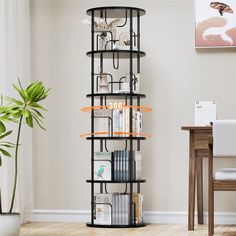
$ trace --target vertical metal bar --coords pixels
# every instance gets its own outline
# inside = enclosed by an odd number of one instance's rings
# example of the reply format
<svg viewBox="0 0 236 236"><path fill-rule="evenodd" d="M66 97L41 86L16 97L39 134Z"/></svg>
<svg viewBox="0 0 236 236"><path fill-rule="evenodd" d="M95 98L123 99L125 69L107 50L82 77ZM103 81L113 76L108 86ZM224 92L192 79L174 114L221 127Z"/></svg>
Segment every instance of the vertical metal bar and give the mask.
<svg viewBox="0 0 236 236"><path fill-rule="evenodd" d="M138 50L137 61L137 73L140 74L140 53L139 55L140 47L140 12L141 11L137 10L137 40L138 38L137 43ZM141 145L140 140L137 140L137 150L140 151L141 147ZM139 108L140 104L140 96L138 96L137 99L137 105ZM140 75L139 79L141 77ZM140 109L137 110L140 111Z"/></svg>
<svg viewBox="0 0 236 236"><path fill-rule="evenodd" d="M137 183L137 192L140 193L141 192L141 188L140 183Z"/></svg>
<svg viewBox="0 0 236 236"><path fill-rule="evenodd" d="M140 13L138 9L137 12L137 36L138 40L137 44L138 48L136 49L138 49L137 62L137 73L140 73L140 53L139 55L140 47Z"/></svg>
<svg viewBox="0 0 236 236"><path fill-rule="evenodd" d="M100 142L100 152L103 152L103 139L101 139ZM101 96L100 99L100 106L103 106L103 96Z"/></svg>
<svg viewBox="0 0 236 236"><path fill-rule="evenodd" d="M133 224L133 185L132 181L133 177L133 157L134 159L133 152L133 144L132 135L130 134L130 160L129 164L130 178L131 182L130 183L130 203L129 207L130 213L130 220L129 218L130 224ZM132 34L133 32L133 13L131 8L130 10L130 106L134 105L133 104L133 99L132 95L133 91L132 81L133 69L133 52L132 54L133 46ZM133 114L132 107L130 109L130 133L132 133L133 131L133 122L132 118Z"/></svg>
<svg viewBox="0 0 236 236"><path fill-rule="evenodd" d="M141 141L139 140L137 140L137 151L140 151L141 149ZM140 107L140 96L137 96L137 106ZM139 111L140 111L139 107L138 110Z"/></svg>
<svg viewBox="0 0 236 236"><path fill-rule="evenodd" d="M101 53L100 56L100 77L103 72L103 53Z"/></svg>
<svg viewBox="0 0 236 236"><path fill-rule="evenodd" d="M100 183L100 193L103 193L103 183Z"/></svg>
<svg viewBox="0 0 236 236"><path fill-rule="evenodd" d="M91 30L91 48L92 52L91 59L91 94L92 92L91 101L91 105L93 108L94 104L94 10L92 10ZM94 174L93 176L94 170L94 141L93 137L94 137L92 134L91 145L91 178L92 182L91 183L91 224L94 224L94 181ZM92 109L91 112L91 132L93 135L94 131L94 109Z"/></svg>

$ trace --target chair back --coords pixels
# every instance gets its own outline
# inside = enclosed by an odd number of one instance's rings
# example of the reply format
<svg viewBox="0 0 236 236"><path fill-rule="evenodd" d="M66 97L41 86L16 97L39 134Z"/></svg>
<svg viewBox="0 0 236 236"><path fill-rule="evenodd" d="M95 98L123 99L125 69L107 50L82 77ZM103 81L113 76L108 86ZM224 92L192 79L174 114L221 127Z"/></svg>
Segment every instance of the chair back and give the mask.
<svg viewBox="0 0 236 236"><path fill-rule="evenodd" d="M213 155L216 157L236 157L236 120L215 120L213 124Z"/></svg>

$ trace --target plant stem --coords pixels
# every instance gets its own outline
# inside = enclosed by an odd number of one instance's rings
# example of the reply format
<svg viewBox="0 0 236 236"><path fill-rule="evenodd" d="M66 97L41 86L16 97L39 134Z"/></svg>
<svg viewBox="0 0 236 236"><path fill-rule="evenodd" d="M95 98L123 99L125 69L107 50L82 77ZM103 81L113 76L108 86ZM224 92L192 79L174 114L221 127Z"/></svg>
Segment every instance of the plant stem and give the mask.
<svg viewBox="0 0 236 236"><path fill-rule="evenodd" d="M18 151L20 136L22 122L23 116L21 116L20 119L18 127L17 140L16 139L15 155L15 171L14 184L12 197L11 204L9 212L11 214L13 209L15 198L17 182L18 172Z"/></svg>
<svg viewBox="0 0 236 236"><path fill-rule="evenodd" d="M0 189L0 214L4 213L2 211L2 202L1 191L1 187Z"/></svg>

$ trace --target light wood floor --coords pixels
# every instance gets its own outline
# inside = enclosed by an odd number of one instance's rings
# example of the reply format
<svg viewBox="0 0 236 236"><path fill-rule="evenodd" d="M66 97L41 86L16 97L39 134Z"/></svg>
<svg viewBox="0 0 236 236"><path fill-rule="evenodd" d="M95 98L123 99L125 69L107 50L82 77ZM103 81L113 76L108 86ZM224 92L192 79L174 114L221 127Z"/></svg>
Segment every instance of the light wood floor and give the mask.
<svg viewBox="0 0 236 236"><path fill-rule="evenodd" d="M26 225L22 227L20 236L135 236L154 236L158 235L163 236L207 236L207 225L198 225L194 231L188 231L186 225L150 224L145 227L141 228L118 229L92 228L88 227L84 224L78 223L31 223ZM215 236L236 236L236 225L232 226L220 226L216 225L215 228Z"/></svg>

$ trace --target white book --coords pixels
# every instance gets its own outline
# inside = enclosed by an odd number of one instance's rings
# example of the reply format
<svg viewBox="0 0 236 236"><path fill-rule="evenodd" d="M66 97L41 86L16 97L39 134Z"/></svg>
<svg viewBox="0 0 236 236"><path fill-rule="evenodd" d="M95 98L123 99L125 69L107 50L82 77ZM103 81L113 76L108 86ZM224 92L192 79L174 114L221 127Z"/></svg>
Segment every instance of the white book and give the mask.
<svg viewBox="0 0 236 236"><path fill-rule="evenodd" d="M125 211L125 218L124 216L125 220L124 224L127 225L129 224L129 195L127 194L124 195L125 199L125 205L124 203L125 207L124 205Z"/></svg>
<svg viewBox="0 0 236 236"><path fill-rule="evenodd" d="M216 111L216 102L212 101L198 101L195 103L195 107L194 124L197 126L205 126L210 125L210 122L214 122L215 121L217 116Z"/></svg>
<svg viewBox="0 0 236 236"><path fill-rule="evenodd" d="M142 113L139 111L137 111L136 114L137 119L136 120L136 132L141 134L143 132L142 121Z"/></svg>
<svg viewBox="0 0 236 236"><path fill-rule="evenodd" d="M94 132L106 132L108 136L111 129L111 123L109 118L108 117L112 118L112 110L110 109L99 109L94 111Z"/></svg>
<svg viewBox="0 0 236 236"><path fill-rule="evenodd" d="M119 110L117 109L113 109L113 132L119 132L120 123L119 119L121 119L119 117L120 113L119 115ZM115 136L117 136L116 134Z"/></svg>
<svg viewBox="0 0 236 236"><path fill-rule="evenodd" d="M116 208L116 194L113 194L112 199L113 204L112 207L113 205L112 210L112 224L115 225L117 224L116 213L117 209Z"/></svg>
<svg viewBox="0 0 236 236"><path fill-rule="evenodd" d="M135 151L134 155L136 156L134 157L135 163L135 179L137 180L141 180L142 178L142 155L140 151Z"/></svg>
<svg viewBox="0 0 236 236"><path fill-rule="evenodd" d="M107 225L111 225L111 221L112 217L111 213L112 203L112 194L98 193L99 194L95 194L94 200L95 204L95 208L94 223L96 224Z"/></svg>
<svg viewBox="0 0 236 236"><path fill-rule="evenodd" d="M111 156L111 152L95 152L94 159L94 180L111 180L112 178L112 173Z"/></svg>

